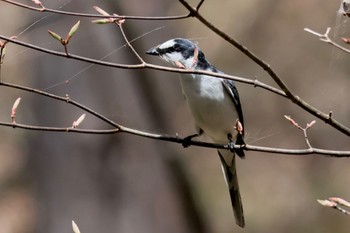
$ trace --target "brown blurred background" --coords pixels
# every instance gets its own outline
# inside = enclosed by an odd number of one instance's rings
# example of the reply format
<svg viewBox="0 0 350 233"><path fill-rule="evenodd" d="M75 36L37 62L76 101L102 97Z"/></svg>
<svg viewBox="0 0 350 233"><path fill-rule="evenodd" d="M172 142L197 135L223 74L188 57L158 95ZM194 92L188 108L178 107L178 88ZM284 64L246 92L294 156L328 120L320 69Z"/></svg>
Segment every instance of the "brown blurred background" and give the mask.
<svg viewBox="0 0 350 233"><path fill-rule="evenodd" d="M71 233L71 220L75 220L82 233L187 232L348 232L350 227L349 217L319 205L315 199L337 196L350 200L349 177L350 159L329 158L317 155L297 156L248 152L246 160L238 160L238 170L247 226L243 230L235 225L229 199L215 150L191 147L184 149L179 145L124 134L114 135L88 135L29 131L0 127L0 233ZM200 11L206 18L241 42L271 65L295 93L324 112L332 111L335 118L349 126L350 116L349 95L350 75L349 58L303 30L304 26L324 33L327 27L336 27L336 13L340 1L298 0L293 1L259 0L214 1L206 0ZM73 99L126 126L148 131L185 136L195 131L182 95L177 75L153 70L122 70L96 66L84 70L89 64L52 56L13 45L9 45L1 76L3 81L29 86L63 96L67 94ZM139 62L125 45L117 26L90 24L91 19L34 12L0 2L0 34L9 36L17 34L36 21L46 16L23 34L18 39L62 52L61 46L48 35L47 28L64 35L77 20L81 20L81 26L69 45L70 52L98 59L113 51L105 60L129 64ZM256 77L261 81L274 85L269 76L259 67L194 19L173 21L143 21L127 20L123 27L130 40L158 28L162 28L136 40L132 43L147 62L163 64L157 59L143 54L149 48L173 37L185 37L197 41L209 60L224 72L252 79ZM301 132L294 128L282 116L291 115L301 126L315 119L287 100L253 86L237 83L243 104L248 143L281 148L306 148ZM22 100L17 114L17 122L34 125L67 127L84 112L67 104L22 91L0 87L0 121L9 121L10 110L15 99L20 96ZM47 7L77 12L97 13L91 7L96 5L110 12L126 15L161 16L187 14L186 10L176 1L160 0L140 1L46 0L42 3ZM338 150L350 150L350 139L318 120L316 124L309 132L310 143L315 147ZM80 128L105 129L109 126L88 114ZM338 41L341 34L346 32L346 23L332 31Z"/></svg>

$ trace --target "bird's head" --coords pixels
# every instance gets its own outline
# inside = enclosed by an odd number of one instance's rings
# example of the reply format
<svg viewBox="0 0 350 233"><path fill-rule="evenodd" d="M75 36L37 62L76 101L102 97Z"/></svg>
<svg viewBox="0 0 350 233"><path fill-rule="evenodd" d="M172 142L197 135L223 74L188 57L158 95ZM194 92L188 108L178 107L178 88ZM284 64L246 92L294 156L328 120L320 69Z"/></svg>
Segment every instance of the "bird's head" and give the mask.
<svg viewBox="0 0 350 233"><path fill-rule="evenodd" d="M148 50L145 54L160 56L165 61L170 63L176 67L179 68L189 69L194 68L200 64L207 64L204 54L196 44L189 40L180 38L176 38L167 41L155 47Z"/></svg>

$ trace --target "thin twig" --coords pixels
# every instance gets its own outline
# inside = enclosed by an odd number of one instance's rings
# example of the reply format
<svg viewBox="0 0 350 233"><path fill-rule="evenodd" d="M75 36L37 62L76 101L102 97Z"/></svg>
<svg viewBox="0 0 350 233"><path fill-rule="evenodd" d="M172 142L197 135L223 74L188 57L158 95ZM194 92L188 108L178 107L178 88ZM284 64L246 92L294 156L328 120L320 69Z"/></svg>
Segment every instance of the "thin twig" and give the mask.
<svg viewBox="0 0 350 233"><path fill-rule="evenodd" d="M119 128L101 130L91 129L81 129L69 127L52 127L34 126L16 123L4 122L0 121L0 125L7 127L22 129L37 131L64 132L69 133L97 134L108 134L125 133L132 134L137 136L149 138L181 144L183 143L185 139L177 136L173 136L161 134L151 133L122 126ZM256 146L247 144L243 148L244 150L251 151L271 153L289 155L301 155L316 154L339 158L350 157L350 151L341 151L327 150L315 148L301 149L285 149L268 147ZM209 148L218 149L228 149L227 145L218 144L194 140L190 142L192 146ZM242 149L241 145L235 145L234 148L237 149Z"/></svg>
<svg viewBox="0 0 350 233"><path fill-rule="evenodd" d="M207 71L193 70L188 70L156 65L147 63L141 64L123 64L104 61L99 60L80 56L72 54L67 55L66 53L48 49L31 44L23 42L19 40L12 39L6 36L0 35L0 39L31 49L35 50L52 55L81 61L86 62L92 64L110 67L125 69L144 69L144 68L163 71L178 73L195 74L203 74L232 80L244 83L249 84L255 87L257 86L274 93L286 98L286 94L282 91L274 87L270 86L255 79L255 80L248 79L236 76L228 75L227 74L215 73Z"/></svg>
<svg viewBox="0 0 350 233"><path fill-rule="evenodd" d="M120 127L121 126L108 118L85 106L73 100L68 97L64 97L56 95L43 91L37 89L31 88L25 86L4 82L0 81L0 86L3 86L16 89L33 93L51 98L57 100L61 101L66 102L83 110L91 114L110 125L115 128L119 129Z"/></svg>
<svg viewBox="0 0 350 233"><path fill-rule="evenodd" d="M133 52L139 59L141 64L132 65L112 63L60 52L47 49L2 36L0 38L22 46L50 54L100 65L126 69L141 69L145 68L180 73L203 74L229 79L261 87L279 95L288 98L308 112L323 120L347 135L350 135L350 129L342 125L327 114L321 112L308 104L297 96L293 94L280 78L269 65L250 51L245 47L216 27L199 14L198 11L204 0L200 1L196 8L192 8L185 0L178 0L189 10L189 14L185 16L165 17L150 17L118 16L112 15L111 18L124 19L161 20L194 17L200 20L203 24L240 50L265 70L273 79L282 90L269 86L256 80L252 80L228 75L202 71L185 70L161 66L145 63L142 58L130 44L120 24L120 29L128 45ZM88 112L115 127L114 129L102 130L90 130L67 128L61 128L32 126L15 123L0 122L0 125L31 130L41 130L65 132L88 133L98 134L115 133L122 132L155 139L180 143L183 143L184 138L146 132L126 127L118 124L81 104L64 97L56 96L52 94L38 90L12 84L6 83L0 81L0 85L33 92L39 94L62 101L64 101ZM306 138L309 148L292 150L290 149L283 149L246 145L242 148L246 150L284 154L304 155L307 154L319 154L338 157L350 157L350 151L341 151L325 150L311 147L306 134ZM105 18L106 16L68 12L49 9L44 7L40 8L32 7L9 0L0 0L2 1L32 10L44 12L45 11L60 14L88 17ZM227 148L227 145L222 145L197 141L192 141L191 145L213 148ZM241 148L237 144L236 149Z"/></svg>
<svg viewBox="0 0 350 233"><path fill-rule="evenodd" d="M119 28L124 39L128 46L135 55L139 60L142 64L145 64L144 60L142 58L134 48L131 44L126 35L123 29L123 24L121 24L123 23L119 24Z"/></svg>
<svg viewBox="0 0 350 233"><path fill-rule="evenodd" d="M113 127L113 129L100 130L86 129L74 129L70 127L62 128L52 127L32 126L23 124L3 122L0 122L0 125L10 127L32 130L41 131L64 132L70 132L92 134L105 134L126 133L142 137L182 144L185 139L178 136L173 136L161 134L147 132L131 128L121 125L102 115L84 105L81 104L69 98L56 95L39 90L19 85L2 82L0 82L0 86L3 86L37 94L60 101L65 102L89 113ZM327 150L315 148L301 149L284 149L265 147L250 145L248 144L243 147L244 150L274 153L296 155L317 154L335 157L350 157L350 151L341 151ZM199 141L191 141L191 145L209 148L224 149L228 149L227 145L218 144ZM239 145L235 145L235 149L243 148Z"/></svg>
<svg viewBox="0 0 350 233"><path fill-rule="evenodd" d="M20 3L15 1L9 0L0 0L1 1L24 8L29 10L41 12L47 12L64 15L71 16L75 16L93 18L105 18L106 16L95 14L80 13L65 11L57 10L44 7L35 7ZM123 15L115 16L111 15L111 18L125 19L136 20L175 20L189 18L189 14L185 14L187 15L169 16L148 17L144 16L131 16Z"/></svg>
<svg viewBox="0 0 350 233"><path fill-rule="evenodd" d="M302 127L290 116L285 115L284 117L295 127L303 132L304 138L309 149L313 149L313 147L311 145L310 141L309 141L307 132L316 122L314 119L312 122L308 123L307 124L305 127Z"/></svg>
<svg viewBox="0 0 350 233"><path fill-rule="evenodd" d="M198 12L200 8L204 2L204 0L201 0L197 6L196 9Z"/></svg>
<svg viewBox="0 0 350 233"><path fill-rule="evenodd" d="M350 53L350 50L346 48L343 47L335 42L329 37L329 33L331 29L329 26L324 34L321 34L312 30L308 28L304 28L304 30L318 37L319 39L320 40L331 45L344 52L349 53Z"/></svg>

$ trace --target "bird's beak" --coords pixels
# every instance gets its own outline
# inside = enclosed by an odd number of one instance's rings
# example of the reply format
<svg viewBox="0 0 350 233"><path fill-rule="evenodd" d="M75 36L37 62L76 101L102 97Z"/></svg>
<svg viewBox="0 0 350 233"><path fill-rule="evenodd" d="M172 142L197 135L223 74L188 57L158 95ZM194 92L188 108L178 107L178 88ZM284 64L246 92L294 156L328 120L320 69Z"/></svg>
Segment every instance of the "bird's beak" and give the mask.
<svg viewBox="0 0 350 233"><path fill-rule="evenodd" d="M154 47L152 48L147 51L146 50L146 54L151 55L159 55L159 52L157 51L157 47Z"/></svg>

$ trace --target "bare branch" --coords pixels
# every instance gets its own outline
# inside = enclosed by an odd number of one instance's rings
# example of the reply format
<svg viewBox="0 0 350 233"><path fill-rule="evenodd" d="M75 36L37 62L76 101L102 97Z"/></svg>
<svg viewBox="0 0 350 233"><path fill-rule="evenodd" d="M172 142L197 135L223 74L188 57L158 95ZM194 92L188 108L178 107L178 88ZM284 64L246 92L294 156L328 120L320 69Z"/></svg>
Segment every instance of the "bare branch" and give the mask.
<svg viewBox="0 0 350 233"><path fill-rule="evenodd" d="M350 129L332 118L332 113L326 114L311 106L297 96L293 94L283 81L268 64L253 53L244 46L219 29L203 17L198 11L205 0L200 1L196 8L191 7L186 0L178 0L188 9L189 14L185 16L163 17L153 17L121 16L114 14L107 16L113 19L113 22L117 23L124 38L131 51L137 56L140 62L139 64L122 64L103 61L71 54L59 52L30 44L11 38L0 35L0 39L3 39L5 44L9 42L35 50L53 55L77 60L99 65L125 69L152 69L170 72L194 74L204 74L216 77L229 79L259 87L289 99L303 109L347 135L350 136ZM122 25L124 19L160 20L164 20L184 18L195 17L211 30L238 49L266 71L281 89L275 88L259 81L223 74L201 71L181 69L159 66L147 63L143 59L131 44L124 32ZM60 101L64 101L77 107L93 115L112 126L113 129L102 130L84 129L78 129L76 128L85 116L84 114L72 125L75 127L63 128L33 126L15 123L0 122L0 125L31 130L39 130L59 132L70 132L81 133L102 134L127 133L143 137L183 144L184 139L177 136L173 136L151 133L126 127L119 124L83 105L72 100L68 97L62 97L38 90L25 87L0 81L0 85L31 92L49 97ZM315 123L313 121L304 128L298 126L297 128L303 130L305 139L308 146L308 149L284 149L264 147L249 145L240 146L236 144L235 148L247 150L274 153L299 155L316 154L338 157L350 157L350 151L337 151L320 149L312 147L308 139L306 131ZM4 2L28 9L43 12L47 12L85 17L106 18L106 15L97 15L77 13L47 9L41 4L37 3L41 8L33 7L9 0L0 0ZM198 141L191 141L191 145L212 148L223 148L228 149L226 145L222 145ZM328 43L328 36L330 29L323 35L315 32L311 33L317 36L322 36L321 40Z"/></svg>
<svg viewBox="0 0 350 233"><path fill-rule="evenodd" d="M199 11L199 9L204 2L204 0L201 0L197 6L196 9L196 11Z"/></svg>
<svg viewBox="0 0 350 233"><path fill-rule="evenodd" d="M328 117L328 114L325 113L312 106L298 96L293 94L291 91L277 74L271 67L271 66L248 49L211 23L206 19L194 8L185 0L179 0L190 12L191 16L196 18L211 30L238 49L252 60L258 65L265 70L276 83L283 91L286 94L287 98L300 107L314 116L322 120L344 134L350 137L350 128L335 120Z"/></svg>
<svg viewBox="0 0 350 233"><path fill-rule="evenodd" d="M192 70L178 69L169 67L159 66L151 64L145 63L134 65L120 64L109 62L102 61L94 59L83 57L76 55L63 53L52 50L47 49L7 37L0 35L0 39L20 45L29 48L53 55L59 56L82 61L88 62L92 64L95 64L112 67L126 69L141 69L146 68L166 71L179 73L200 74L204 74L209 75L215 77L219 77L224 78L257 86L275 93L281 96L286 97L299 106L303 109L322 120L346 135L350 136L350 129L333 118L329 118L329 115L323 112L312 106L303 100L298 96L293 95L291 92L283 90L287 87L284 84L280 86L279 82L275 82L282 88L283 91L277 89L266 84L260 83L255 80L246 79L228 75L204 71ZM268 67L271 72L276 75L275 77L282 82L282 80L272 71L268 65L258 58L256 57L260 61ZM242 47L250 53L246 48L240 45Z"/></svg>
<svg viewBox="0 0 350 233"><path fill-rule="evenodd" d="M309 146L307 147L311 149L313 148L310 143L308 138L307 131L309 129L317 122L315 120L309 123L307 123L306 127L302 127L293 119L289 116L285 115L284 117L294 126L298 129L302 131L307 145Z"/></svg>
<svg viewBox="0 0 350 233"><path fill-rule="evenodd" d="M16 123L0 122L0 125L9 127L18 128L29 130L41 131L64 132L69 132L89 134L107 134L126 133L142 137L171 142L178 143L182 145L185 139L178 136L172 136L147 132L126 127L115 122L108 118L85 106L72 100L68 97L63 97L42 91L10 83L0 82L0 86L3 86L17 89L37 94L60 101L65 102L89 113L113 127L113 129L100 130L86 129L80 129L69 127L65 128L34 126ZM249 151L255 151L291 155L296 155L317 154L334 157L350 157L350 151L341 151L327 150L315 148L301 149L284 149L256 146L247 144L242 147L241 145L235 145L234 149L243 149ZM218 144L199 141L191 141L189 145L209 148L224 149L228 149L227 145Z"/></svg>
<svg viewBox="0 0 350 233"><path fill-rule="evenodd" d="M134 48L131 44L126 35L123 29L123 28L122 24L119 24L119 28L121 32L124 39L128 46L131 50L136 56L143 65L145 65L146 64L142 58Z"/></svg>
<svg viewBox="0 0 350 233"><path fill-rule="evenodd" d="M304 30L318 37L319 39L320 40L331 45L344 52L349 53L350 53L350 50L345 48L331 40L329 36L329 33L331 29L329 26L324 34L321 34L312 30L308 28L304 28Z"/></svg>
<svg viewBox="0 0 350 233"><path fill-rule="evenodd" d="M56 127L52 127L34 126L16 123L12 123L4 122L0 121L1 126L23 129L30 130L39 131L62 132L71 133L94 134L107 134L126 133L141 137L150 138L157 140L166 141L176 143L182 145L185 139L177 136L173 136L161 134L151 133L143 131L122 126L119 128L101 130L87 129L79 129L70 127L64 128ZM315 154L324 155L328 157L335 157L337 158L350 157L350 151L343 151L327 150L315 148L301 149L284 149L271 147L267 147L257 146L247 144L243 146L237 145L234 146L235 149L243 149L247 151L251 151L271 153L277 154L292 155L302 155ZM229 149L227 145L218 144L200 141L193 140L189 143L192 146L209 148L218 149Z"/></svg>
<svg viewBox="0 0 350 233"><path fill-rule="evenodd" d="M144 68L157 70L177 73L198 74L204 74L209 75L214 77L218 77L232 80L252 85L255 87L260 87L264 89L279 95L279 96L286 97L286 94L282 91L274 87L268 85L257 80L257 79L253 80L230 75L210 72L206 71L192 70L179 69L170 67L155 65L147 63L139 64L124 64L108 62L90 58L80 56L72 54L67 55L66 53L60 52L53 50L48 49L31 44L27 43L4 36L0 35L0 39L2 39L24 47L39 51L48 54L67 58L81 61L86 62L92 64L124 69L144 69Z"/></svg>
<svg viewBox="0 0 350 233"><path fill-rule="evenodd" d="M96 14L79 13L73 12L64 11L47 8L43 6L39 7L35 7L20 3L15 1L9 0L0 0L1 1L24 8L29 10L41 12L47 12L64 15L73 16L85 17L92 18L105 18L105 16ZM188 18L191 16L188 14L185 15L171 16L147 17L145 16L132 16L122 15L116 16L111 15L112 18L126 19L137 20L175 20Z"/></svg>

